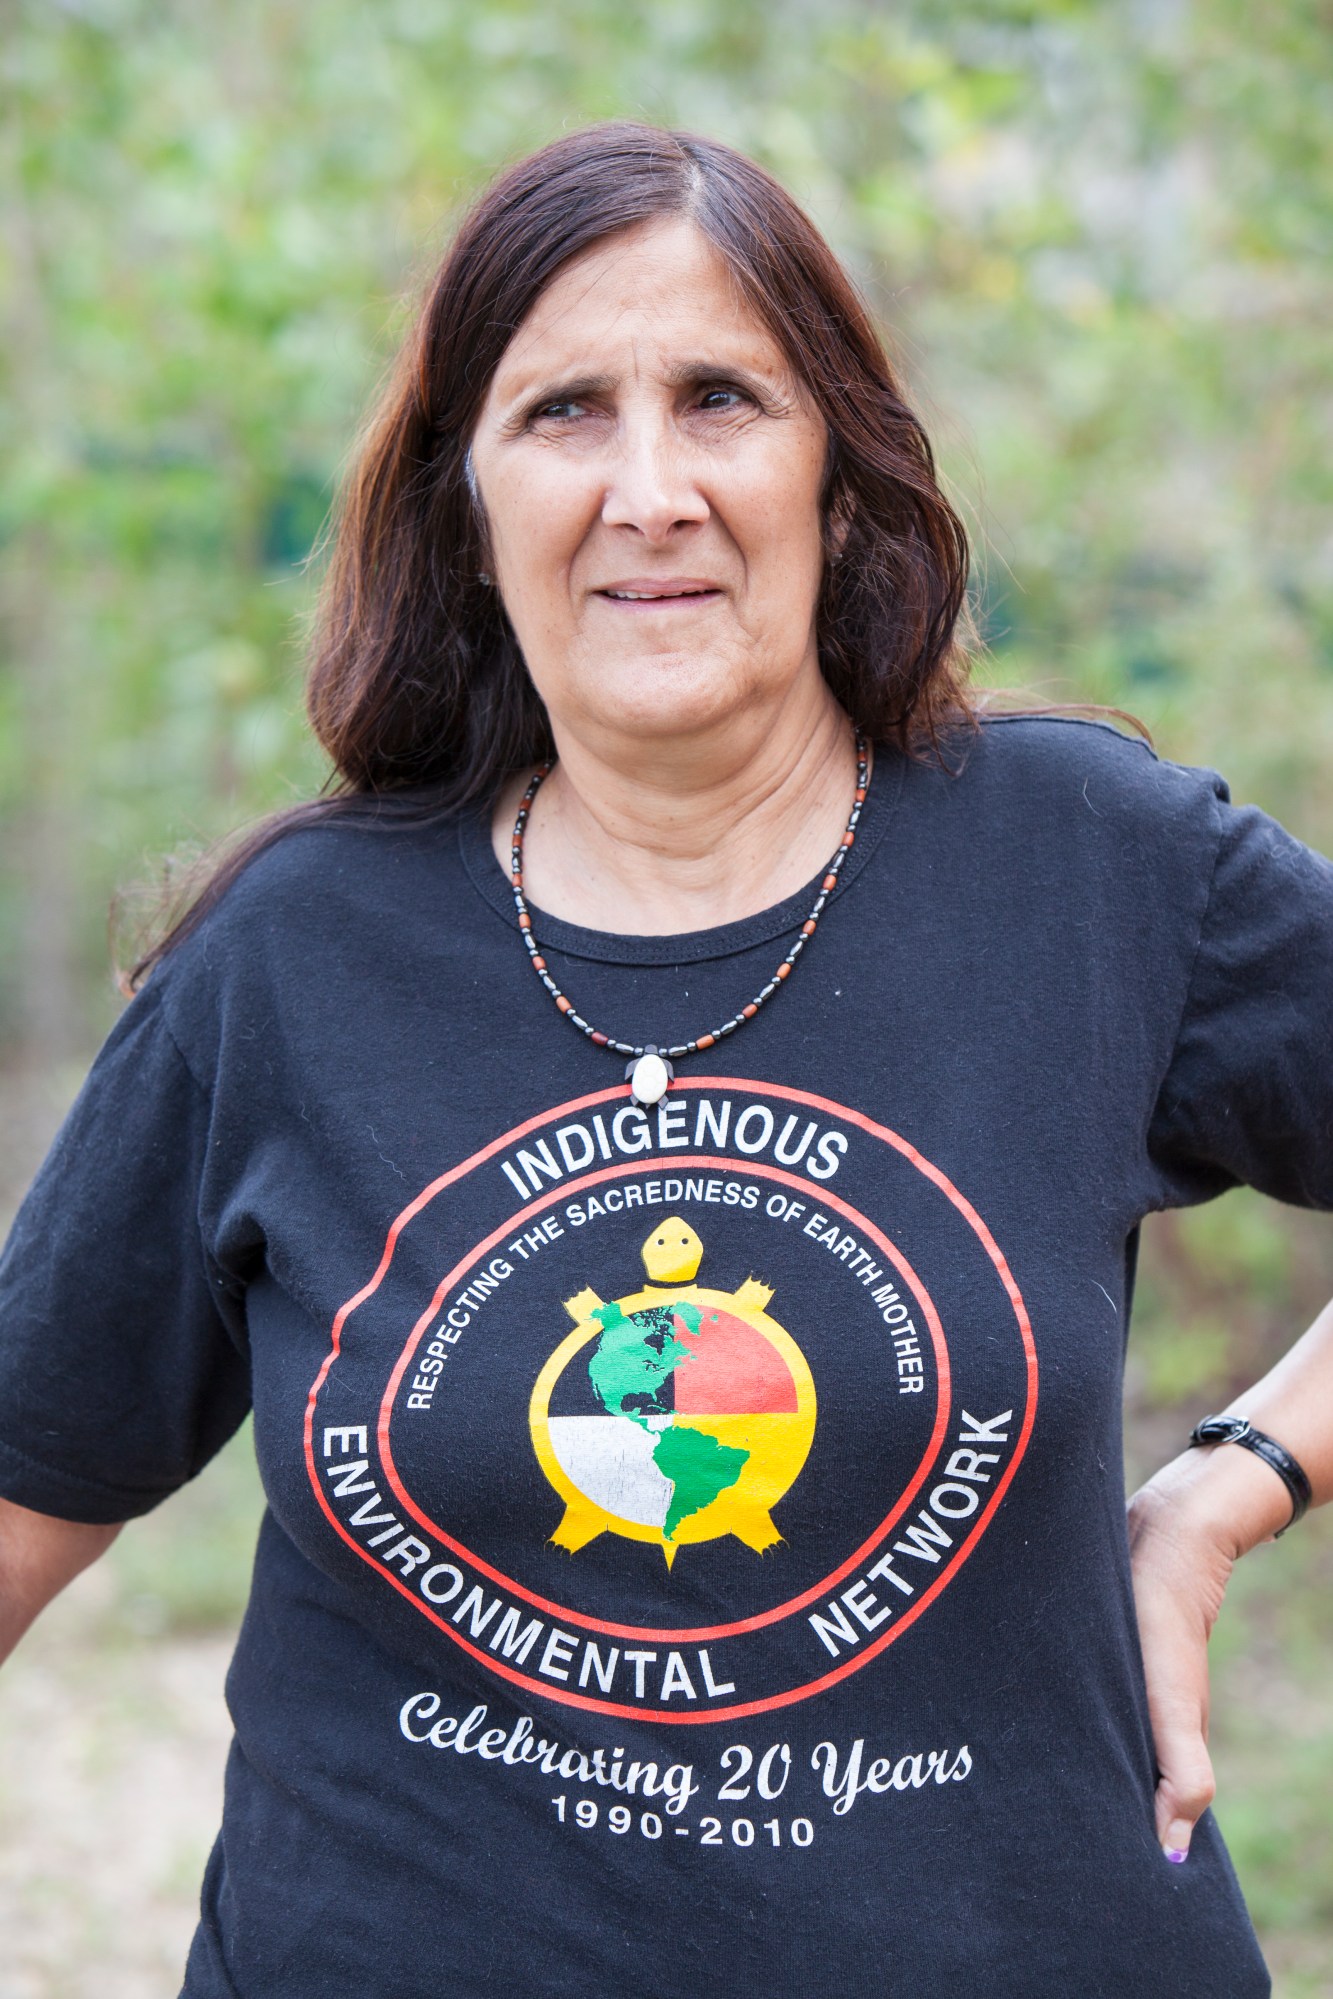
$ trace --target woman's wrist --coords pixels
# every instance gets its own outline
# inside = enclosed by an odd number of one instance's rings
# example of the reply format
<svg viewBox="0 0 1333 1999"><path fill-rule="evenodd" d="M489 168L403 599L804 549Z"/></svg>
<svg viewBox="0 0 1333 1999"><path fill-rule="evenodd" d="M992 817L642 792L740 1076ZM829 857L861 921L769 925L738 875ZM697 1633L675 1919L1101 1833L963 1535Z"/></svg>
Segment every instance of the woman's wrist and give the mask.
<svg viewBox="0 0 1333 1999"><path fill-rule="evenodd" d="M1235 1445L1221 1443L1188 1448L1157 1472L1130 1504L1155 1521L1161 1511L1170 1519L1172 1531L1201 1536L1236 1560L1286 1527L1292 1515L1291 1496L1279 1475L1255 1454Z"/></svg>
<svg viewBox="0 0 1333 1999"><path fill-rule="evenodd" d="M1311 1504L1313 1496L1311 1484L1301 1463L1274 1437L1244 1417L1236 1415L1215 1415L1204 1418L1191 1432L1190 1443L1195 1447L1231 1445L1249 1451L1273 1471L1285 1487L1291 1502L1291 1510L1287 1523L1277 1531L1278 1536L1300 1521Z"/></svg>

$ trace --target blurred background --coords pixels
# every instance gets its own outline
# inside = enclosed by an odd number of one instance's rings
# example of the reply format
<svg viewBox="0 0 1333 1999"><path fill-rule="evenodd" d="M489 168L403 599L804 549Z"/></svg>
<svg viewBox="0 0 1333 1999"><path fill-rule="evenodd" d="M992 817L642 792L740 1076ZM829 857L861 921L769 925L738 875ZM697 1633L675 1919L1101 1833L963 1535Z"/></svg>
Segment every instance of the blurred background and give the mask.
<svg viewBox="0 0 1333 1999"><path fill-rule="evenodd" d="M844 0L669 0L0 0L0 371L0 1203L7 1217L117 1005L106 934L112 896L324 778L301 715L302 625L318 570L311 555L362 410L461 207L497 166L576 123L619 114L696 127L754 153L794 190L851 265L887 329L977 540L976 608L991 682L1132 708L1168 757L1213 766L1307 840L1333 851L1333 15L1326 0L1005 0L864 5ZM227 1731L220 1682L241 1608L260 1501L244 1436L188 1492L127 1534L25 1642L0 1691L0 1999L148 1999L175 1992L218 1802ZM1219 1814L1284 1999L1333 1993L1333 1525L1322 1516L1243 1565L1215 1640ZM1333 1290L1333 1235L1326 1223L1241 1193L1150 1228L1129 1369L1130 1477L1175 1452L1192 1422L1267 1365Z"/></svg>

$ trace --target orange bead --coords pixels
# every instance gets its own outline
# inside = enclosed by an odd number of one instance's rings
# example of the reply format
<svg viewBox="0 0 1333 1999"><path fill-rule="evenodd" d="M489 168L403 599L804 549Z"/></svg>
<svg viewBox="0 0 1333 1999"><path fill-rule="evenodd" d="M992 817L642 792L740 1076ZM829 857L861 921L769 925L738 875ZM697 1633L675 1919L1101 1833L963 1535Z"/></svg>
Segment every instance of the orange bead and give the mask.
<svg viewBox="0 0 1333 1999"><path fill-rule="evenodd" d="M700 1036L697 1042L697 1048L701 1051L712 1047L715 1043L715 1037L711 1035Z"/></svg>
<svg viewBox="0 0 1333 1999"><path fill-rule="evenodd" d="M561 995L557 999L557 1005L561 1011L566 1013L572 1010L572 1004L565 996Z"/></svg>
<svg viewBox="0 0 1333 1999"><path fill-rule="evenodd" d="M817 926L815 919L809 919L802 925L802 934L808 936L814 933Z"/></svg>

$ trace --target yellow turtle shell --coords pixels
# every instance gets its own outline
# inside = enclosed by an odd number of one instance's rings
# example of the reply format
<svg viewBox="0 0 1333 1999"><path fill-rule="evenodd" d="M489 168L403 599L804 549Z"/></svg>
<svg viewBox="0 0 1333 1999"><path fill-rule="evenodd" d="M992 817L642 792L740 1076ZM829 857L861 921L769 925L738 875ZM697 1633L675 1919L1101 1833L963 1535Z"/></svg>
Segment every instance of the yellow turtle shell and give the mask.
<svg viewBox="0 0 1333 1999"><path fill-rule="evenodd" d="M703 1240L685 1220L671 1215L654 1229L641 1248L648 1284L605 1305L590 1287L565 1302L575 1327L550 1356L534 1385L530 1406L531 1435L542 1471L566 1506L551 1541L573 1554L605 1531L660 1546L670 1567L680 1546L733 1535L758 1553L782 1540L770 1512L798 1478L809 1453L816 1421L815 1384L800 1347L768 1310L772 1289L752 1277L728 1293L694 1283L704 1252ZM578 1355L592 1346L588 1369L608 1416L551 1418L550 1403L556 1383ZM770 1406L718 1407L732 1398ZM669 1375L674 1407L660 1407Z"/></svg>

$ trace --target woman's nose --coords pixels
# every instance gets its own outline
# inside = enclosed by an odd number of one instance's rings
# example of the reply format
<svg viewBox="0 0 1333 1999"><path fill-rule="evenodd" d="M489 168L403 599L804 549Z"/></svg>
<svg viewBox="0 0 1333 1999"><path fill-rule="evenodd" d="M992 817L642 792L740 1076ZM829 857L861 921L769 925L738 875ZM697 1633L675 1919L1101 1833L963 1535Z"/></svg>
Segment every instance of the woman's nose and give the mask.
<svg viewBox="0 0 1333 1999"><path fill-rule="evenodd" d="M615 454L608 466L601 518L606 526L634 528L652 542L666 540L677 527L706 522L711 510L698 481L693 455L668 422L645 420L622 425Z"/></svg>

